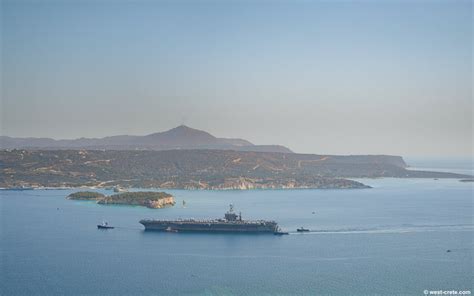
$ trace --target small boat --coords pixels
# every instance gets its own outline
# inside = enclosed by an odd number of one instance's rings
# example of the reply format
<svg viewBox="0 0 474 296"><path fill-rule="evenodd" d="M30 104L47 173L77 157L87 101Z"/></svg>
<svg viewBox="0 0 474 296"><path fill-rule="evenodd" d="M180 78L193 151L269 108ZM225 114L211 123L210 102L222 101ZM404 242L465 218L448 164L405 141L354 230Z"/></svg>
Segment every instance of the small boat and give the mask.
<svg viewBox="0 0 474 296"><path fill-rule="evenodd" d="M311 230L301 227L297 229L297 232L308 232Z"/></svg>
<svg viewBox="0 0 474 296"><path fill-rule="evenodd" d="M114 229L114 227L113 226L109 226L107 222L103 222L102 224L98 224L97 227L99 229Z"/></svg>
<svg viewBox="0 0 474 296"><path fill-rule="evenodd" d="M448 249L446 252L448 252L448 253L452 251Z"/></svg>
<svg viewBox="0 0 474 296"><path fill-rule="evenodd" d="M171 232L176 233L179 231L175 229L173 229L170 227L169 227L164 230L167 232Z"/></svg>
<svg viewBox="0 0 474 296"><path fill-rule="evenodd" d="M276 235L288 235L289 233L282 230L281 228L277 227L277 228L274 232L273 234Z"/></svg>
<svg viewBox="0 0 474 296"><path fill-rule="evenodd" d="M184 199L182 202L182 207L185 208L186 207L186 203Z"/></svg>

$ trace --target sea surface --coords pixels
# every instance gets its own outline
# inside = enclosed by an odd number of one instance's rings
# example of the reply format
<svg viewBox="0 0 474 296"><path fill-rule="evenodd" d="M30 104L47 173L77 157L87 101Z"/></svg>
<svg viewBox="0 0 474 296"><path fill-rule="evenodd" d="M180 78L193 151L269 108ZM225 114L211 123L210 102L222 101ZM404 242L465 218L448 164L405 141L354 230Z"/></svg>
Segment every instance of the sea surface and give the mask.
<svg viewBox="0 0 474 296"><path fill-rule="evenodd" d="M424 290L442 290L473 291L473 252L474 248L473 183L463 183L453 179L365 179L360 181L374 187L369 189L335 190L264 190L242 191L201 191L167 190L177 198L176 207L161 209L149 209L141 207L97 205L93 202L65 200L66 195L79 190L58 190L0 191L0 295L424 295ZM203 234L144 232L139 220L145 218L173 219L180 218L214 218L223 216L230 203L247 219L274 219L291 235ZM104 220L117 227L112 230L98 230L95 226ZM301 234L294 231L302 225L313 232ZM112 191L97 190L108 194ZM184 199L187 207L181 206Z"/></svg>

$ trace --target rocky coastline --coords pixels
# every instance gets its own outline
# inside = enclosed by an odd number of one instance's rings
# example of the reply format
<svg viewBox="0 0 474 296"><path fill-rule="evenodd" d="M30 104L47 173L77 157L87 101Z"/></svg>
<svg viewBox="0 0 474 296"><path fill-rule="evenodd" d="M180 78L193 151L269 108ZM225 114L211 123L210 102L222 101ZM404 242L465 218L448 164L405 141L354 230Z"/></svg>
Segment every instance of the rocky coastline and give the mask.
<svg viewBox="0 0 474 296"><path fill-rule="evenodd" d="M110 205L133 205L144 206L150 208L156 209L163 208L169 206L173 206L175 203L174 197L168 193L162 192L126 192L107 196L101 193L88 191L83 191L70 194L66 199L77 200L86 200L95 201L99 204Z"/></svg>

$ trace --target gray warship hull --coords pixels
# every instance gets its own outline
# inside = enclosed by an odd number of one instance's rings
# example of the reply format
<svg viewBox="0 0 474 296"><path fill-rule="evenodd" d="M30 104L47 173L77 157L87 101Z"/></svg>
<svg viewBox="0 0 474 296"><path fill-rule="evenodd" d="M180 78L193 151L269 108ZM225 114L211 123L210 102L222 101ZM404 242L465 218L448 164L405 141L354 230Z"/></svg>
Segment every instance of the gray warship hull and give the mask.
<svg viewBox="0 0 474 296"><path fill-rule="evenodd" d="M149 220L141 220L140 223L145 226L145 230L158 231L196 232L224 232L247 233L275 233L278 229L277 223L272 221L252 221L240 222L242 221L231 222L211 221L213 220L205 221L194 221L190 220L186 221L171 221Z"/></svg>
<svg viewBox="0 0 474 296"><path fill-rule="evenodd" d="M231 233L275 233L279 231L279 227L275 221L257 220L242 220L241 214L238 215L234 213L232 204L230 205L230 209L225 215L223 219L201 220L187 219L189 220L160 220L146 219L139 221L145 228L145 230L157 231L180 232L208 232Z"/></svg>

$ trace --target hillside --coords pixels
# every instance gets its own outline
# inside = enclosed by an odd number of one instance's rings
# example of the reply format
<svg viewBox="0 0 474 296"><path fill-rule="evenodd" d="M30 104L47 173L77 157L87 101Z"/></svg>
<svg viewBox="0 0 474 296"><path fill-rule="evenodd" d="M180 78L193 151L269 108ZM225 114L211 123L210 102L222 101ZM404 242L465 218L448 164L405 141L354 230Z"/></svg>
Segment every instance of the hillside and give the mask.
<svg viewBox="0 0 474 296"><path fill-rule="evenodd" d="M407 170L403 158L396 156L371 155L363 156L342 156L282 153L206 150L131 151L92 151L78 150L37 151L14 150L0 152L0 165L3 171L0 177L0 187L9 188L24 186L46 186L50 187L71 186L88 186L107 187L117 185L128 187L145 187L220 189L281 188L364 188L364 184L346 179L351 178L399 177L422 178L462 178L468 176L456 174Z"/></svg>
<svg viewBox="0 0 474 296"><path fill-rule="evenodd" d="M248 141L241 139L218 138L206 132L182 125L167 131L155 133L143 136L131 136L127 135L113 136L101 138L83 138L71 140L56 140L48 138L15 138L4 136L0 136L0 149L39 149L46 150L69 149L108 150L164 150L187 149L209 149L224 150L276 152L291 153L292 151L284 146L276 145L255 145Z"/></svg>

